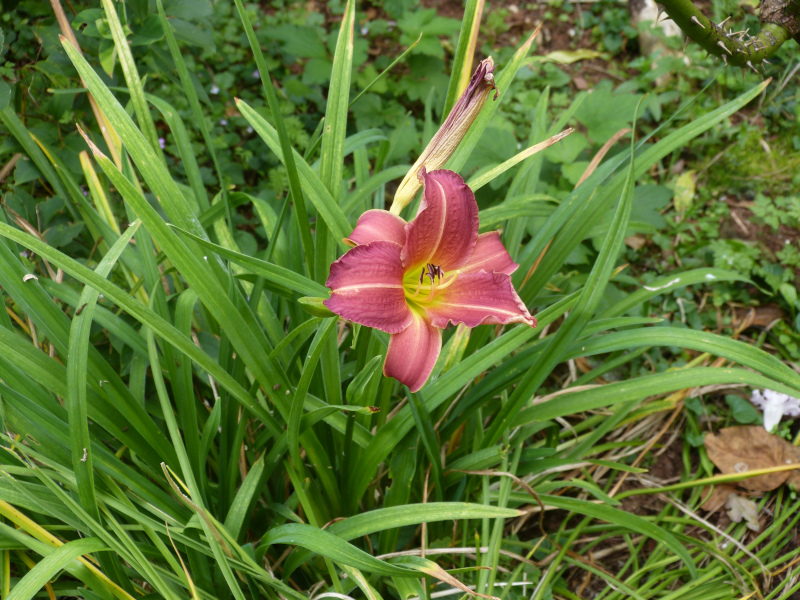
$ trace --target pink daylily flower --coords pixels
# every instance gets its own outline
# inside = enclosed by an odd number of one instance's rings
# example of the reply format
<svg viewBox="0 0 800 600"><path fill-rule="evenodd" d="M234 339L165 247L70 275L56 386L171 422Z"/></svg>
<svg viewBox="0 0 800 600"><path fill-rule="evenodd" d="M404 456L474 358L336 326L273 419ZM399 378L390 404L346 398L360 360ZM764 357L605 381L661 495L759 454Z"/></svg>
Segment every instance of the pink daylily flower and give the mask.
<svg viewBox="0 0 800 600"><path fill-rule="evenodd" d="M449 323L466 325L524 323L536 327L536 321L514 290L510 277L517 267L504 247L496 231L479 235L478 207L473 193L458 174L445 169L427 173L423 167L418 174L423 185L423 196L417 216L409 223L386 210L370 210L361 215L353 232L346 241L356 246L332 264L326 285L333 291L323 305L342 318L389 333L390 340L383 371L386 376L394 377L415 393L427 380L441 351L443 330Z"/></svg>

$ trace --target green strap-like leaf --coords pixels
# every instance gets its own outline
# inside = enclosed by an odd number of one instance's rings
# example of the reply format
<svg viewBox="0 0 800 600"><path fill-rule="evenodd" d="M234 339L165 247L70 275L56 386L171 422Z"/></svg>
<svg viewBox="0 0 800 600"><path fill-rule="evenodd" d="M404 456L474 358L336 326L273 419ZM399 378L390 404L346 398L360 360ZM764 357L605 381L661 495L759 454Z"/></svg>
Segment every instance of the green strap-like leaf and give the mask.
<svg viewBox="0 0 800 600"><path fill-rule="evenodd" d="M95 490L92 455L92 447L89 431L87 399L88 350L90 346L90 335L95 307L99 294L98 290L85 286L80 299L80 314L76 314L71 324L67 370L67 392L70 435L72 446L72 465L77 479L79 496L82 507L96 520L100 520L100 513L95 496ZM133 223L118 239L95 269L96 275L106 278L141 223Z"/></svg>
<svg viewBox="0 0 800 600"><path fill-rule="evenodd" d="M462 93L470 79L475 50L484 6L484 0L467 0L464 9L464 14L455 55L452 62L451 72L442 115L444 121L455 104L460 93Z"/></svg>
<svg viewBox="0 0 800 600"><path fill-rule="evenodd" d="M617 209L602 247L575 307L550 341L543 355L543 359L532 365L494 419L484 436L482 446L486 447L496 444L506 427L509 419L518 413L561 360L568 348L589 322L601 300L623 242L624 235L630 216L633 201L634 171L634 146L632 141L629 167ZM633 120L635 125L638 108Z"/></svg>
<svg viewBox="0 0 800 600"><path fill-rule="evenodd" d="M664 327L650 327L611 333L577 343L567 356L572 358L635 348L645 346L661 346L686 348L727 358L744 366L754 369L764 375L800 390L800 376L776 357L754 346L713 333L688 329Z"/></svg>
<svg viewBox="0 0 800 600"><path fill-rule="evenodd" d="M236 7L256 62L271 114L276 125L276 131L287 172L291 196L286 199L287 204L291 198L294 204L296 220L299 228L304 257L309 273L314 273L314 247L300 179L293 152L273 83L259 43L241 0L235 0Z"/></svg>
<svg viewBox="0 0 800 600"><path fill-rule="evenodd" d="M394 565L375 558L327 531L309 525L292 523L271 529L263 538L261 545L265 547L276 544L287 544L301 546L319 555L339 563L345 564L366 572L385 576L420 577L421 574L411 569Z"/></svg>
<svg viewBox="0 0 800 600"><path fill-rule="evenodd" d="M374 510L358 514L330 525L325 530L346 541L380 532L423 523L468 519L497 518L516 518L520 513L515 509L503 508L495 506L457 502L434 502L422 504L407 504ZM308 559L311 551L304 549L297 549L288 558L283 571L287 576Z"/></svg>
<svg viewBox="0 0 800 600"><path fill-rule="evenodd" d="M676 370L613 383L561 396L555 401L536 405L520 412L511 418L509 422L510 427L597 409L632 400L640 400L653 395L659 395L679 390L702 386L724 384L746 384L750 386L769 389L795 396L799 395L797 389L748 370L736 368L725 368L703 367L699 368Z"/></svg>
<svg viewBox="0 0 800 600"><path fill-rule="evenodd" d="M79 557L91 553L108 549L99 538L86 538L74 540L63 545L53 551L38 563L23 577L15 584L6 600L31 600L44 586L47 582L51 580L70 563Z"/></svg>
<svg viewBox="0 0 800 600"><path fill-rule="evenodd" d="M340 241L340 247L347 250L347 247L341 240L352 233L352 227L331 194L324 185L318 176L296 151L292 150L292 154L296 162L300 178L304 189L320 215L336 240ZM275 129L253 109L240 99L236 104L241 113L254 129L281 161L285 164L284 154Z"/></svg>
<svg viewBox="0 0 800 600"><path fill-rule="evenodd" d="M98 276L91 270L33 237L0 222L0 235L13 240L35 252L80 281L97 289L109 300L121 307L140 322L153 328L161 338L166 340L205 370L223 387L229 391L241 404L259 418L277 437L281 431L271 414L250 396L242 386L216 362L193 343L191 339L183 335L168 322L113 284Z"/></svg>
<svg viewBox="0 0 800 600"><path fill-rule="evenodd" d="M131 94L131 100L141 129L154 152L164 161L163 154L160 147L153 120L146 101L142 82L140 77L127 39L115 7L111 0L101 0L109 28L125 79ZM124 12L125 3L119 5Z"/></svg>
<svg viewBox="0 0 800 600"><path fill-rule="evenodd" d="M598 318L606 318L622 315L634 307L650 299L690 285L713 285L718 282L731 281L750 282L747 278L733 271L713 268L703 268L686 271L678 274L659 277L647 285L626 295L618 301L610 305Z"/></svg>
<svg viewBox="0 0 800 600"><path fill-rule="evenodd" d="M193 235L186 231L174 226L176 231L198 243L198 244L278 285L308 296L319 296L326 297L330 294L327 288L311 280L288 269L262 260L257 258L245 255L223 247Z"/></svg>
<svg viewBox="0 0 800 600"><path fill-rule="evenodd" d="M303 412L305 398L318 363L327 341L338 326L338 318L330 318L319 327L308 351L306 360L303 365L302 373L294 393L288 424L287 432L290 455L295 466L300 464L300 447L299 443L300 423Z"/></svg>
<svg viewBox="0 0 800 600"><path fill-rule="evenodd" d="M136 126L123 107L80 53L65 39L62 45L76 69L83 79L98 104L116 130L139 171L172 222L200 237L207 236L194 212L190 203L186 200L158 154L153 150L143 134Z"/></svg>

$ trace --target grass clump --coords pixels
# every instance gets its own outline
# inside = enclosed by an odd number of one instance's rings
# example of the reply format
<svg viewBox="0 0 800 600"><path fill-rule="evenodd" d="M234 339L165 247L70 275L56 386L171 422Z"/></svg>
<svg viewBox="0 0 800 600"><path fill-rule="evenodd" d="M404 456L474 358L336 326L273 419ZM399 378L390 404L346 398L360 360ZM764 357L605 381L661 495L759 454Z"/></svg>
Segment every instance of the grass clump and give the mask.
<svg viewBox="0 0 800 600"><path fill-rule="evenodd" d="M702 291L740 288L757 274L719 264L661 262L649 273L627 261L640 255L633 238L665 245L696 216L674 203L668 171L698 139L712 147L728 135L719 129L768 88L755 80L717 97L705 90L681 103L667 91L645 100L643 78L627 86L598 85L595 94L566 94L562 70L532 59L532 36L496 53L499 100L486 106L447 165L476 187L484 230L502 229L502 240L519 267L512 282L539 326L450 327L430 381L416 393L380 373L390 336L339 319L320 307L330 264L347 249L342 242L366 210L387 208L397 183L437 129L450 94L470 66L482 17L470 1L463 22L393 4L367 18L355 2L335 4L311 16L295 5L260 16L251 6L156 2L157 15L141 3L104 2L73 17L80 54L62 22L41 18L48 60L64 65L70 74L50 78L48 104L34 115L23 84L33 73L21 68L14 87L0 83L1 158L18 166L6 173L0 240L0 283L5 310L0 315L0 595L17 600L41 595L91 598L430 598L467 593L501 597L776 598L795 594L797 501L786 487L757 500L765 522L760 532L699 513L707 485L723 483L701 445L712 414L732 425L719 400L731 389L758 387L799 395L800 375L741 326L686 307ZM578 130L568 141L506 169L501 163L571 125ZM774 208L763 200L753 212L771 226ZM511 32L490 18L490 38L499 41ZM397 54L375 57L375 48L398 46ZM597 152L623 128L619 145ZM218 67L203 70L213 47ZM617 38L600 28L608 51ZM416 42L424 34L397 66L390 61ZM41 16L36 2L21 7ZM213 34L205 25L222 17Z"/></svg>

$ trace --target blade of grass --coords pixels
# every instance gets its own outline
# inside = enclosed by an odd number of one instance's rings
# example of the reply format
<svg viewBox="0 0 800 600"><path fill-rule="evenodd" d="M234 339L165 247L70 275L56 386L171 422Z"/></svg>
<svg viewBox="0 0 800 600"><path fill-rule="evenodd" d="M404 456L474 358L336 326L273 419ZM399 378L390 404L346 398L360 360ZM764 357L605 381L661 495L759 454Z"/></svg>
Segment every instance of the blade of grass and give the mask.
<svg viewBox="0 0 800 600"><path fill-rule="evenodd" d="M88 99L99 128L103 137L106 142L108 149L116 165L120 167L122 163L121 154L121 142L115 130L91 93L88 93ZM68 21L62 6L60 0L51 0L52 7L61 31L61 35L65 38L76 51L82 55L82 51L79 45L73 29Z"/></svg>
<svg viewBox="0 0 800 600"><path fill-rule="evenodd" d="M191 207L172 178L165 166L119 102L86 61L66 40L62 40L62 44L74 66L92 92L98 104L114 125L133 161L171 221L181 227L202 238L207 237Z"/></svg>
<svg viewBox="0 0 800 600"><path fill-rule="evenodd" d="M494 101L486 104L471 126L456 150L446 164L446 168L459 172L462 168L474 148L477 144L492 117L499 106L498 102ZM515 53L504 69L496 78L496 84L500 102L502 102L518 70L522 67L535 38L539 32L540 26L531 34Z"/></svg>
<svg viewBox="0 0 800 600"><path fill-rule="evenodd" d="M10 593L6 596L7 600L31 600L44 586L47 582L54 578L63 569L77 558L90 553L97 552L107 549L104 543L97 538L85 538L71 541L54 550L41 561L14 585Z"/></svg>
<svg viewBox="0 0 800 600"><path fill-rule="evenodd" d="M425 407L418 395L408 391L408 400L412 415L430 463L433 476L434 488L434 494L437 502L442 502L444 498L444 483L442 465L442 456L441 449L434 430L434 425L431 421L431 416L425 409Z"/></svg>
<svg viewBox="0 0 800 600"><path fill-rule="evenodd" d="M746 384L750 386L770 389L794 396L798 396L798 389L744 369L730 368L700 367L696 368L655 374L600 386L587 390L559 396L557 402L546 402L521 411L509 419L509 426L514 427L541 420L545 420L609 406L617 403L641 399L680 390L709 385L728 384Z"/></svg>
<svg viewBox="0 0 800 600"><path fill-rule="evenodd" d="M304 260L311 277L315 273L314 262L314 247L298 169L295 163L295 154L291 146L272 80L260 46L241 0L235 0L236 7L246 33L261 78L264 91L273 120L281 152L286 169L289 182L290 196L294 204L296 220L299 228ZM276 232L280 226L281 220L278 221Z"/></svg>
<svg viewBox="0 0 800 600"><path fill-rule="evenodd" d="M615 262L621 248L625 231L630 215L633 196L634 154L635 147L632 140L631 147L630 164L617 209L602 247L577 303L549 343L542 359L529 369L506 403L500 410L492 422L483 439L482 447L494 445L500 438L511 416L517 414L559 362L568 348L586 326L593 315L602 297L613 270ZM635 125L638 109L633 120Z"/></svg>
<svg viewBox="0 0 800 600"><path fill-rule="evenodd" d="M347 237L353 229L344 214L318 176L296 151L292 150L292 154L296 162L300 178L304 184L304 188L319 214L336 239L341 239ZM244 117L280 160L285 164L285 156L280 145L275 129L254 110L243 101L237 100L237 107ZM349 248L341 241L339 246L344 249Z"/></svg>
<svg viewBox="0 0 800 600"><path fill-rule="evenodd" d="M338 318L331 318L319 327L307 353L307 358L303 365L301 376L295 389L288 421L287 432L290 456L294 465L301 465L300 456L300 445L299 438L301 418L303 414L304 400L308 390L318 362L332 333L334 333L338 325Z"/></svg>
<svg viewBox="0 0 800 600"><path fill-rule="evenodd" d="M253 314L246 305L235 304L212 272L211 266L214 261L204 260L183 244L157 213L133 186L93 144L87 140L100 166L126 201L142 220L149 233L170 258L189 283L198 293L201 300L229 337L235 349L266 389L273 389L275 385L281 385L285 388L291 387L279 364L269 359L269 344L264 333L258 325ZM274 401L284 418L288 418L289 406L282 394L273 394Z"/></svg>
<svg viewBox="0 0 800 600"><path fill-rule="evenodd" d="M303 295L310 296L327 297L329 293L328 289L312 280L283 267L243 254L228 249L198 237L178 227L172 228L182 235L193 240L201 246L253 272L266 279Z"/></svg>
<svg viewBox="0 0 800 600"><path fill-rule="evenodd" d="M568 354L570 358L631 349L643 346L658 346L681 347L723 357L755 370L768 377L800 389L800 375L776 357L748 344L709 332L665 327L650 327L642 329L637 329L605 334L600 337L579 342Z"/></svg>
<svg viewBox="0 0 800 600"><path fill-rule="evenodd" d="M457 99L466 88L472 73L472 67L484 6L484 0L467 0L464 11L456 52L452 62L452 69L442 113L444 119L449 114Z"/></svg>
<svg viewBox="0 0 800 600"><path fill-rule="evenodd" d="M139 76L131 50L115 7L110 0L100 0L106 16L106 21L110 30L125 80L130 91L132 103L141 129L151 148L163 163L164 159L157 136L154 123L146 101L142 82ZM121 4L121 9L125 11L125 4Z"/></svg>
<svg viewBox="0 0 800 600"><path fill-rule="evenodd" d="M227 390L246 408L259 418L273 433L277 437L282 431L268 411L252 398L250 394L231 376L189 339L183 335L169 323L147 307L136 301L121 289L102 278L97 277L93 271L25 233L20 232L0 222L0 235L17 242L44 257L78 280L99 290L105 298L118 305L140 322L152 327L164 339L195 362Z"/></svg>
<svg viewBox="0 0 800 600"><path fill-rule="evenodd" d="M624 183L622 178L616 178L605 186L601 185L625 162L625 154L621 153L603 163L582 185L567 196L559 205L557 209L539 230L517 259L521 267L512 277L517 290L538 256L547 248L547 253L530 279L520 293L524 301L529 302L540 292L564 262L565 258L584 237L594 223L585 210L587 204L600 207L609 205L620 192ZM692 139L740 109L758 95L769 82L764 82L717 109L695 120L651 145L645 147L650 135L637 142L636 168L634 178L638 178L665 156L687 144ZM557 234L561 236L561 240L552 240ZM582 219L576 219L575 214L584 215ZM599 189L601 196L596 197Z"/></svg>
<svg viewBox="0 0 800 600"><path fill-rule="evenodd" d="M194 121L199 128L204 142L204 146L209 152L225 202L224 206L226 215L230 224L232 207L227 201L227 191L213 141L209 133L206 119L204 115L194 86L172 29L168 21L163 8L162 0L157 0L156 4L164 33L167 40L171 56L178 72L182 88L190 105ZM197 198L201 206L207 209L208 205L207 199Z"/></svg>
<svg viewBox="0 0 800 600"><path fill-rule="evenodd" d="M96 498L87 405L87 392L88 350L90 346L90 335L95 307L99 294L97 290L86 286L81 296L81 305L82 311L73 318L69 340L67 372L67 390L70 436L72 444L72 465L76 475L79 496L82 508L97 521L101 520ZM119 238L98 265L95 271L99 277L107 277L123 250L130 241L140 224L134 222ZM104 552L99 556L104 570L132 594L133 589L113 554Z"/></svg>
<svg viewBox="0 0 800 600"><path fill-rule="evenodd" d="M91 445L89 435L87 405L86 401L89 337L96 304L99 294L97 290L86 286L81 296L82 312L73 318L70 335L67 370L67 394L69 414L70 434L72 441L72 461L78 483L79 496L84 510L99 520L99 514L94 493L94 484ZM107 277L115 262L138 228L140 223L134 223L117 241L95 270L98 276Z"/></svg>

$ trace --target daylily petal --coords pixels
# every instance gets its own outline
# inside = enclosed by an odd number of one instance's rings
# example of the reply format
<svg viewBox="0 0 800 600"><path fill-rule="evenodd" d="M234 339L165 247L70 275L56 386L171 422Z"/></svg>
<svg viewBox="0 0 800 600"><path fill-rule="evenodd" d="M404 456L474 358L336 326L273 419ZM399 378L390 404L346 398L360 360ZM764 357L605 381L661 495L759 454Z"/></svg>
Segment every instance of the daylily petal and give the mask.
<svg viewBox="0 0 800 600"><path fill-rule="evenodd" d="M332 289L332 296L322 303L330 310L345 319L390 333L398 333L408 327L412 320L412 315L405 298L402 281L404 272L400 259L401 246L393 242L375 241L370 244L356 246L332 264L326 286Z"/></svg>
<svg viewBox="0 0 800 600"><path fill-rule="evenodd" d="M438 292L434 300L423 307L434 327L445 328L449 322L456 324L463 323L470 328L482 324L493 324L524 323L536 327L536 319L530 315L526 307L514 289L509 275L502 273L481 271L472 273L460 273L452 284Z"/></svg>
<svg viewBox="0 0 800 600"><path fill-rule="evenodd" d="M413 318L410 325L401 332L391 336L384 365L383 372L388 377L393 377L410 388L411 392L416 392L424 385L431 373L441 350L442 342L442 335L440 329L433 327L427 317L422 313L412 310Z"/></svg>
<svg viewBox="0 0 800 600"><path fill-rule="evenodd" d="M478 236L478 207L473 193L458 174L447 170L439 170L428 173L423 169L419 172L424 185L423 197L417 217L406 226L407 237L401 256L403 264L407 270L412 270L427 263L432 263L447 271L458 268L466 263L471 255Z"/></svg>
<svg viewBox="0 0 800 600"><path fill-rule="evenodd" d="M510 275L517 269L519 265L513 261L500 239L499 232L493 231L478 236L475 248L468 262L459 269L463 273L475 272L483 270L491 272L493 271Z"/></svg>
<svg viewBox="0 0 800 600"><path fill-rule="evenodd" d="M405 227L406 221L400 217L384 210L375 209L364 212L360 217L353 232L344 242L354 245L362 245L377 241L390 241L404 246L406 239Z"/></svg>

